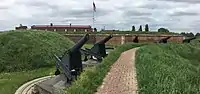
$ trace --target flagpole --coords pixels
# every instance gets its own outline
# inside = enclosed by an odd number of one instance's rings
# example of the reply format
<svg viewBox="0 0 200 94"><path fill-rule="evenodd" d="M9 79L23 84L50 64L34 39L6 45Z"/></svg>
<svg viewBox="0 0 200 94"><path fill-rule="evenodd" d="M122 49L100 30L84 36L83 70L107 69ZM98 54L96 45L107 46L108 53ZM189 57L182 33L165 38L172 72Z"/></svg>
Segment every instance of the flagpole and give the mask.
<svg viewBox="0 0 200 94"><path fill-rule="evenodd" d="M95 27L94 25L95 23L95 15L94 14L95 10L95 6L94 5L95 5L94 0L93 0L93 31Z"/></svg>
<svg viewBox="0 0 200 94"><path fill-rule="evenodd" d="M93 29L94 27L94 19L95 21L94 14L94 9L93 12Z"/></svg>

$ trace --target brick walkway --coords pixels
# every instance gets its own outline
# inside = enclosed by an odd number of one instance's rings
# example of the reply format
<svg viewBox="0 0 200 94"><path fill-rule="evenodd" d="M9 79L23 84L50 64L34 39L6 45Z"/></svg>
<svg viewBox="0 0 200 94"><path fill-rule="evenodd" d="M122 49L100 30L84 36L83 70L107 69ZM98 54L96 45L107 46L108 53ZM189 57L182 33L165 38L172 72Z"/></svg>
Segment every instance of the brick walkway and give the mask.
<svg viewBox="0 0 200 94"><path fill-rule="evenodd" d="M118 60L113 64L110 71L106 76L103 83L97 90L96 94L138 94L137 91L137 82L135 68L135 54L137 47L136 49L132 49L122 53Z"/></svg>

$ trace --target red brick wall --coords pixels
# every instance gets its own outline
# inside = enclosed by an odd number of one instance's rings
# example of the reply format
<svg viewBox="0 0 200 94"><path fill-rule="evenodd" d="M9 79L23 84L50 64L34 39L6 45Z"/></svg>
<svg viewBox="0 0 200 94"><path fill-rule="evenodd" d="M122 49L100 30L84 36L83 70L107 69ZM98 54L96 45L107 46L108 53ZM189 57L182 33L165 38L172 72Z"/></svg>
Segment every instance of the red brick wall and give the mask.
<svg viewBox="0 0 200 94"><path fill-rule="evenodd" d="M78 34L80 35L76 34L72 34L68 35L69 34L65 35L67 37L71 40L76 43L77 41L78 43L78 39L79 40L85 35L83 34ZM96 42L96 40L95 35L90 35L89 37L89 41L88 39L87 43L92 43L92 44Z"/></svg>
<svg viewBox="0 0 200 94"><path fill-rule="evenodd" d="M165 38L169 36L171 36L171 39L170 37L169 42L182 42L183 40L183 36L177 35L178 36L172 35L160 35L144 34L138 34L139 43L140 42L154 42L163 38ZM113 34L113 38L112 38L105 44L110 44L121 45L123 40L122 41L122 37L124 37L124 43L132 42L135 37L135 35L133 34ZM96 42L101 40L106 37L110 35L108 34L97 34L99 35L90 34L90 38L88 42L86 43L92 43L92 44ZM76 42L83 36L85 35L83 34L78 34L80 35L74 34L67 34L66 37L67 37L74 41L75 42Z"/></svg>
<svg viewBox="0 0 200 94"><path fill-rule="evenodd" d="M121 36L118 35L114 35L113 38L112 38L105 44L121 44ZM110 35L96 35L96 42L97 42L103 39L108 36Z"/></svg>

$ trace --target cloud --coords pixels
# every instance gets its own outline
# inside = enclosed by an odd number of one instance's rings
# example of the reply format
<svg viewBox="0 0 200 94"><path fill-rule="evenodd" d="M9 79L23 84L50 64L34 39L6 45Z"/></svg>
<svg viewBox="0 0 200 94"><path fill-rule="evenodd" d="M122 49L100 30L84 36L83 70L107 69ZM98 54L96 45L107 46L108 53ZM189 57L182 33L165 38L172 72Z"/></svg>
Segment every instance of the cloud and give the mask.
<svg viewBox="0 0 200 94"><path fill-rule="evenodd" d="M134 25L138 28L140 24L141 25L149 24L150 29L154 31L161 27L165 27L172 31L190 31L197 32L200 30L199 26L200 24L199 11L200 7L199 0L141 0L94 0L97 8L97 12L95 12L95 26L99 29L103 28L104 26L108 29L116 29L131 30L131 26ZM92 1L84 0L59 0L59 2L56 0L1 0L0 7L0 30L7 30L12 29L20 24L22 24L30 26L34 24L47 24L51 23L58 24L70 24L68 23L77 24L92 25L93 9L92 5Z"/></svg>
<svg viewBox="0 0 200 94"><path fill-rule="evenodd" d="M126 11L125 11L124 15L129 17L130 16L150 16L152 14L148 12L144 12L137 10L139 11L135 10L128 10Z"/></svg>
<svg viewBox="0 0 200 94"><path fill-rule="evenodd" d="M193 4L197 3L200 3L200 0L159 0L162 1L167 1L176 2L189 3L195 3Z"/></svg>
<svg viewBox="0 0 200 94"><path fill-rule="evenodd" d="M171 16L198 16L199 14L200 13L191 12L187 12L179 11L181 12L176 12L170 15Z"/></svg>

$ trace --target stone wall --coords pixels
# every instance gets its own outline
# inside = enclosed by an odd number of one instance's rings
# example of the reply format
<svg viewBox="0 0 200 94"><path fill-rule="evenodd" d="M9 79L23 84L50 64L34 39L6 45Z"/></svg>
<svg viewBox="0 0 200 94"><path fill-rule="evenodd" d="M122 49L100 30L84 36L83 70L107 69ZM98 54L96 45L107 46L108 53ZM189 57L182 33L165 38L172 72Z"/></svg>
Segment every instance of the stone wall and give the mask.
<svg viewBox="0 0 200 94"><path fill-rule="evenodd" d="M150 42L154 42L161 39L166 37L171 36L171 38L167 41L170 42L177 42L179 43L183 41L184 37L180 35L172 35L156 34L158 35L154 34L137 34L139 41L139 43ZM111 44L118 45L126 43L131 42L134 40L136 34L113 34L113 38L109 40L106 44ZM98 41L99 41L104 38L110 35L108 34L90 34L90 38L88 42L86 43L92 43L92 44ZM72 40L72 41L76 42L83 36L85 35L83 34L66 34L65 36Z"/></svg>

